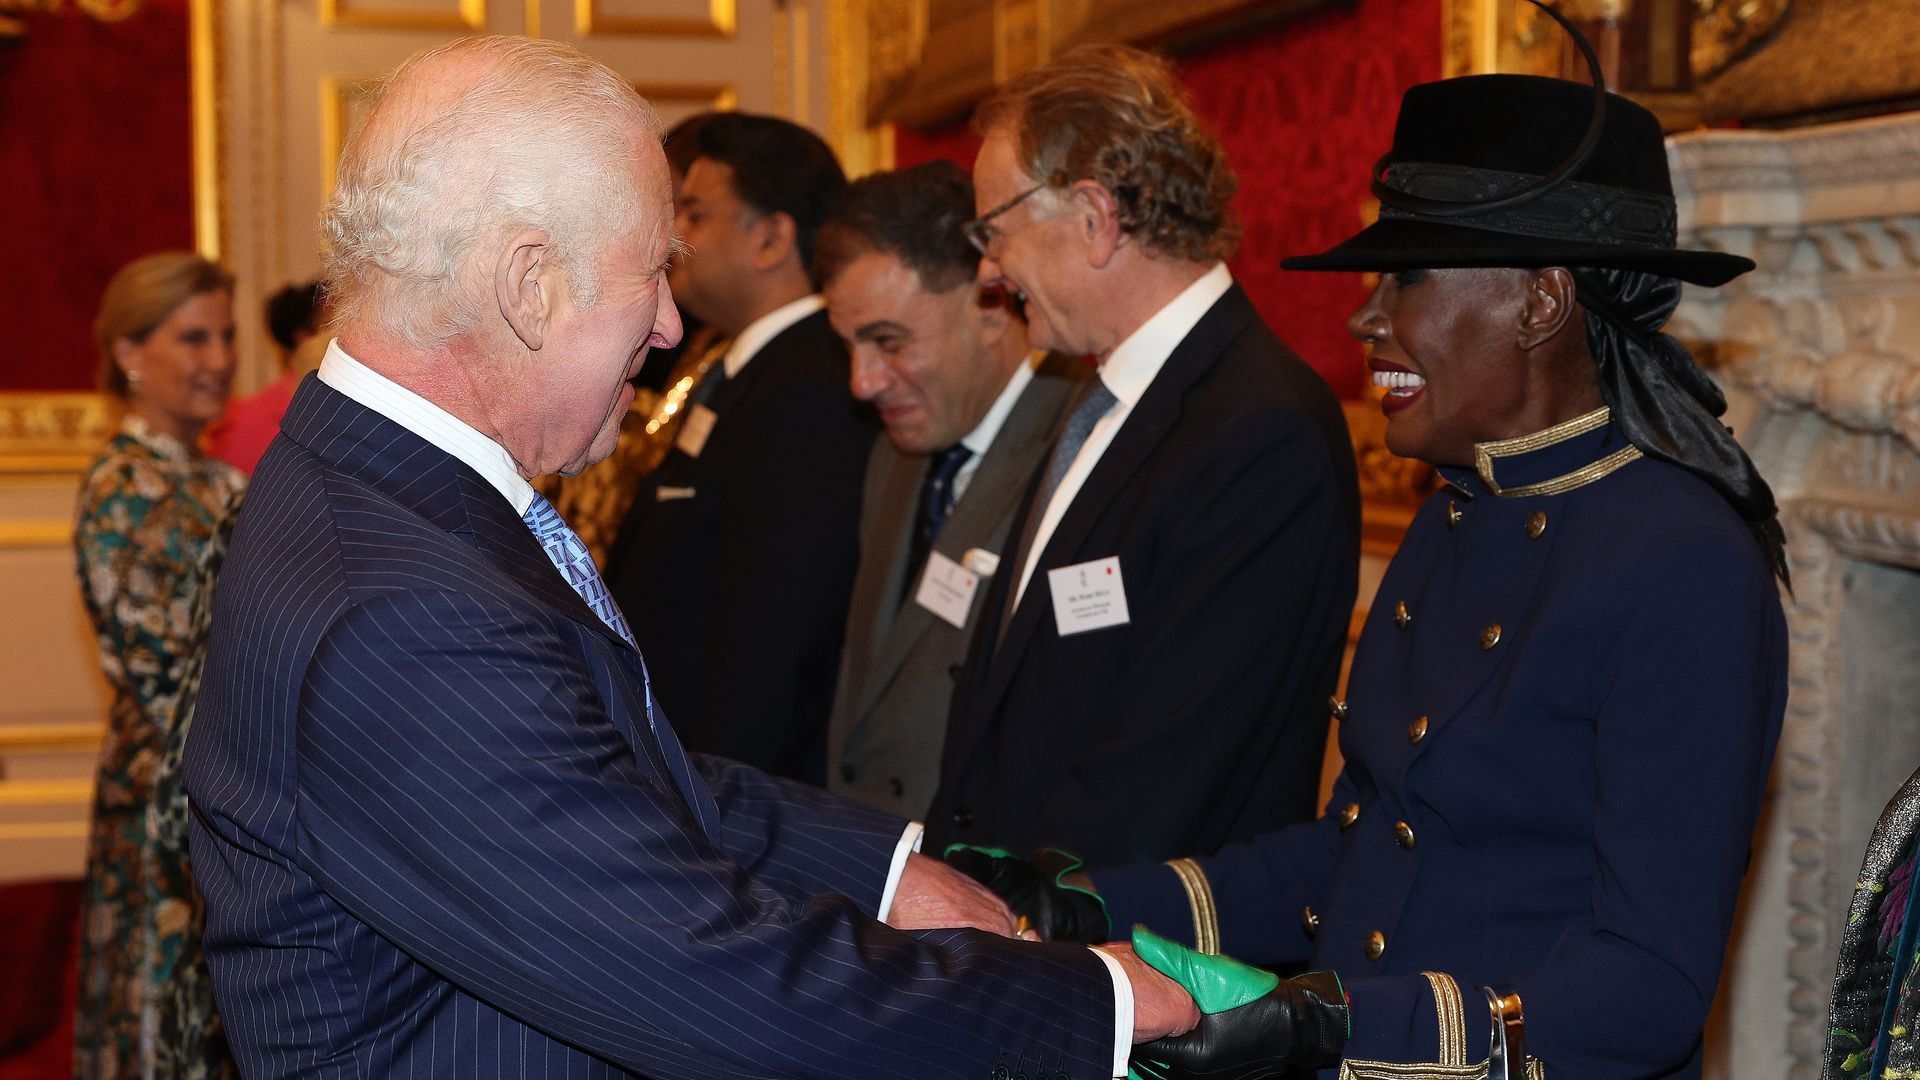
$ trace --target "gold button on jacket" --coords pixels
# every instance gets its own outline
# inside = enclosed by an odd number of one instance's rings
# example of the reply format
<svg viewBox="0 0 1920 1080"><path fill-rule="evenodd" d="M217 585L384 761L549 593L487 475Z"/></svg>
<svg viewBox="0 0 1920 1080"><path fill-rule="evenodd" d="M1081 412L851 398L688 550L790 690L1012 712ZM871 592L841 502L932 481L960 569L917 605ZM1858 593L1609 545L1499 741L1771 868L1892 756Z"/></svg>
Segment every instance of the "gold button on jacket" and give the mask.
<svg viewBox="0 0 1920 1080"><path fill-rule="evenodd" d="M1409 724L1408 731L1408 737L1410 744L1417 745L1423 741L1429 729L1429 716L1421 715Z"/></svg>
<svg viewBox="0 0 1920 1080"><path fill-rule="evenodd" d="M1369 961L1378 961L1383 956L1386 946L1386 937L1380 930L1373 930L1367 937L1365 947L1365 955Z"/></svg>
<svg viewBox="0 0 1920 1080"><path fill-rule="evenodd" d="M1356 802L1350 802L1339 812L1339 822L1342 829L1346 829L1353 825L1360 815L1360 804Z"/></svg>
<svg viewBox="0 0 1920 1080"><path fill-rule="evenodd" d="M1320 926L1320 919L1310 906L1302 908L1302 924L1306 933L1310 938L1316 935Z"/></svg>
<svg viewBox="0 0 1920 1080"><path fill-rule="evenodd" d="M1403 849L1411 850L1415 845L1415 835L1411 826L1406 821L1399 821L1394 825L1395 839L1396 843Z"/></svg>

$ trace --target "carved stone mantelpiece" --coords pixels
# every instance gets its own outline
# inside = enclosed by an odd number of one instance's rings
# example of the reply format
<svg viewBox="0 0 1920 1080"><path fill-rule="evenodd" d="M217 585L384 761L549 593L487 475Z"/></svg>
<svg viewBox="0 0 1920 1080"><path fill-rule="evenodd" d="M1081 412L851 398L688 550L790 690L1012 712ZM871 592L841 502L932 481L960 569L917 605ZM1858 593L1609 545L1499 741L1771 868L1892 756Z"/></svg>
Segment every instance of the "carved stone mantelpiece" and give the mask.
<svg viewBox="0 0 1920 1080"><path fill-rule="evenodd" d="M1729 420L1774 486L1788 534L1794 593L1787 606L1792 646L1788 716L1722 1000L1723 1023L1710 1039L1709 1075L1818 1078L1834 959L1856 870L1874 817L1920 759L1920 675L1912 654L1920 641L1920 389L1920 115L1777 132L1723 131L1684 135L1669 143L1688 245L1738 252L1756 259L1758 270L1719 290L1690 290L1672 330L1703 347L1729 395Z"/></svg>

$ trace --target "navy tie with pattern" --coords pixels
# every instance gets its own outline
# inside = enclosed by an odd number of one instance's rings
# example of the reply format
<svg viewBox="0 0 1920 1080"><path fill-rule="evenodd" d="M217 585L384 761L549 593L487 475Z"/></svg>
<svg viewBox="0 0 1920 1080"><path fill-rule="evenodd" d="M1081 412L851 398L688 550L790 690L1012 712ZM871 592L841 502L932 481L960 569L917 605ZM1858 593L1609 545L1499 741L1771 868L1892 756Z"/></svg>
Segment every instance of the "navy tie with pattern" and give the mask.
<svg viewBox="0 0 1920 1080"><path fill-rule="evenodd" d="M932 456L922 487L915 530L910 548L910 559L902 590L901 604L913 593L940 532L952 513L955 502L955 477L972 455L972 451L961 443Z"/></svg>
<svg viewBox="0 0 1920 1080"><path fill-rule="evenodd" d="M1034 543L1042 520L1055 493L1097 422L1105 416L1119 400L1096 374L1084 391L1083 395L1065 424L1049 459L1043 480L1027 510L1020 542L1013 552L1014 561L1005 563L1018 575L1028 559L1028 550ZM1006 606L1003 610L1000 634L1003 638L1016 608L1013 594L1009 592Z"/></svg>

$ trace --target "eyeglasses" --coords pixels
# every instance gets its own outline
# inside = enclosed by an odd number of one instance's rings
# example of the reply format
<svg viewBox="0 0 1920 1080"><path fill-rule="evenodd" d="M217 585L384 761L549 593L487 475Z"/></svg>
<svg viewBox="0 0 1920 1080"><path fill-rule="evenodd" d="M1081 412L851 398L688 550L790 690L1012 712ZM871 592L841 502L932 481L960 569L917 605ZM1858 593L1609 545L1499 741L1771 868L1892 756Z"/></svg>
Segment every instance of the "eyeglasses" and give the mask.
<svg viewBox="0 0 1920 1080"><path fill-rule="evenodd" d="M965 223L962 227L963 235L982 256L993 259L993 248L1003 235L990 224L993 219L1009 211L1021 202L1045 188L1046 184L1039 184L1024 191L996 207Z"/></svg>

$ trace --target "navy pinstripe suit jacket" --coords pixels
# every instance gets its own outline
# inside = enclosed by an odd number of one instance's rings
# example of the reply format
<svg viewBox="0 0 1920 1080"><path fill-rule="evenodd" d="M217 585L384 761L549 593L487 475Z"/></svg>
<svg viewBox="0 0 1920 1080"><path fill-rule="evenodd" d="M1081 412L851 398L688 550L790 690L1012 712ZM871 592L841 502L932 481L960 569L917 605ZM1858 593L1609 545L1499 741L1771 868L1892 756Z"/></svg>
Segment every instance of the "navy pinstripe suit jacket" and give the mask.
<svg viewBox="0 0 1920 1080"><path fill-rule="evenodd" d="M216 596L212 642L184 773L193 804L192 859L207 902L207 945L221 1011L248 1077L987 1077L997 1062L1081 1078L1109 1075L1113 989L1100 960L1081 948L1013 943L966 930L902 934L872 920L903 822L719 759L686 756L662 716L649 730L640 660L574 595L501 495L469 468L392 422L309 377L259 469Z"/></svg>

